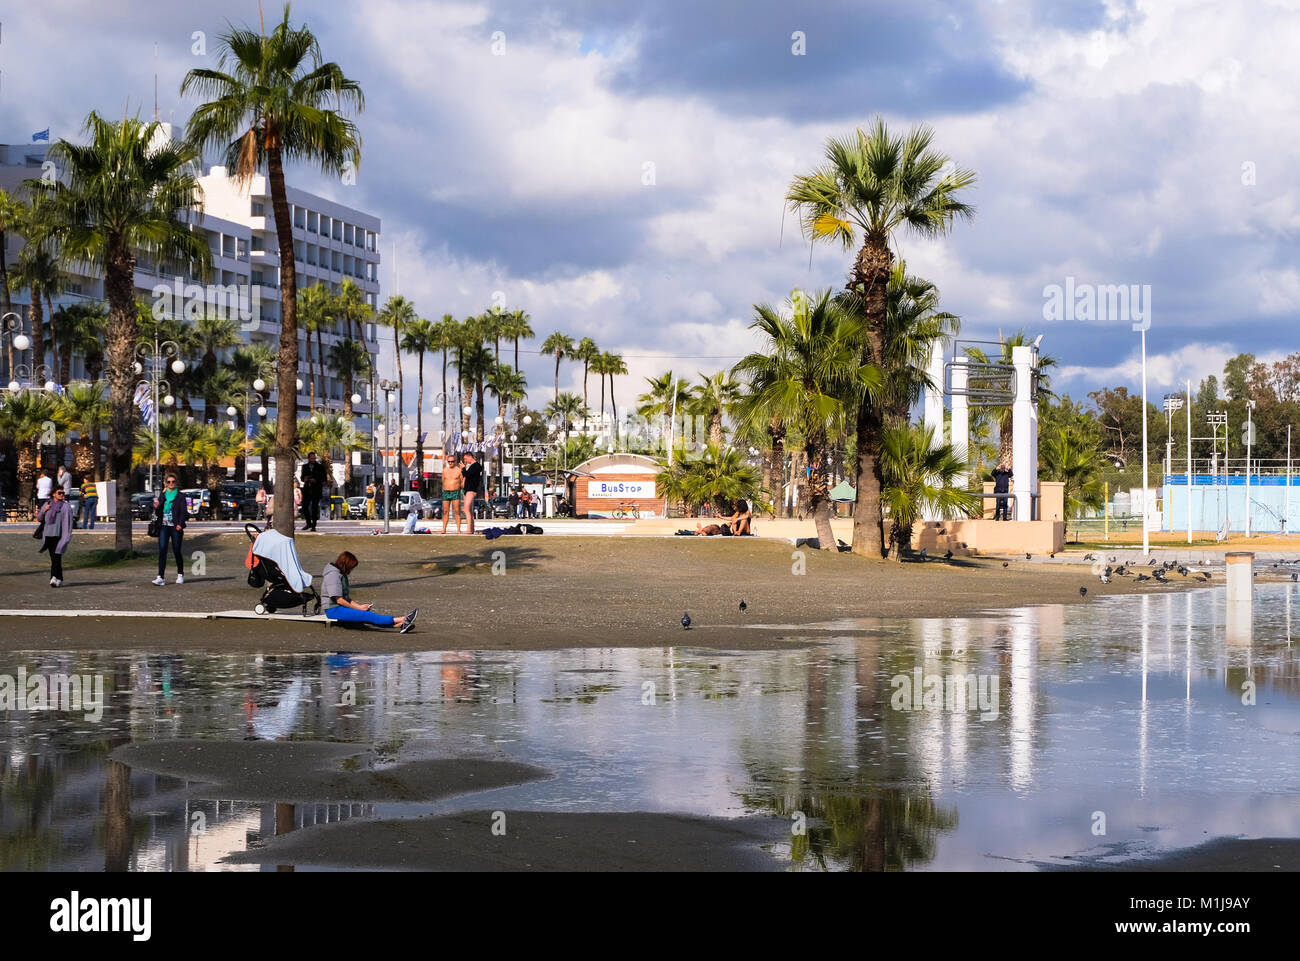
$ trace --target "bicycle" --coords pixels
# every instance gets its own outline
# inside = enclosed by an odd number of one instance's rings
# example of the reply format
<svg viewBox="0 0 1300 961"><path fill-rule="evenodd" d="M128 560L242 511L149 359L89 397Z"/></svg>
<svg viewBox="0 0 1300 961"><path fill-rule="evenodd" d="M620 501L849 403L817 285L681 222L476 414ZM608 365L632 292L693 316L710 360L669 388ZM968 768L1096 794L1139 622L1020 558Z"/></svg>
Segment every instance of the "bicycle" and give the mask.
<svg viewBox="0 0 1300 961"><path fill-rule="evenodd" d="M630 517L636 520L640 518L639 508L635 502L620 502L619 506L612 512L615 519L625 519Z"/></svg>

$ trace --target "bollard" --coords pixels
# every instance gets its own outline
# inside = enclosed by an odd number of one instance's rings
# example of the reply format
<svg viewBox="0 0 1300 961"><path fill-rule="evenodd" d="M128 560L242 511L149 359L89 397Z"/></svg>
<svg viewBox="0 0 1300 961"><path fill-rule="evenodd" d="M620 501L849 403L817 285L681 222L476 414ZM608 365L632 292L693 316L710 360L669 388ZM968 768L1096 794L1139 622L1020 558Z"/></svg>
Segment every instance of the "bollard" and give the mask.
<svg viewBox="0 0 1300 961"><path fill-rule="evenodd" d="M1250 552L1230 552L1225 555L1226 567L1226 640L1231 644L1251 644L1253 639L1253 568L1254 554Z"/></svg>
<svg viewBox="0 0 1300 961"><path fill-rule="evenodd" d="M1230 552L1225 555L1226 569L1226 595L1229 602L1243 602L1248 604L1253 601L1253 588L1254 574L1253 570L1254 552Z"/></svg>

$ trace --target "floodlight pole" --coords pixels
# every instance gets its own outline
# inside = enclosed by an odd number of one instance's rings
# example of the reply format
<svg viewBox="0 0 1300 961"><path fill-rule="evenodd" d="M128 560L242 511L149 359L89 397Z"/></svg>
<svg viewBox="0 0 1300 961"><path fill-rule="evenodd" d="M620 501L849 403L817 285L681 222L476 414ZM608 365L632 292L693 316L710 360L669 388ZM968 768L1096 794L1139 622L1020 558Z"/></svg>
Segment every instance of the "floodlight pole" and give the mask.
<svg viewBox="0 0 1300 961"><path fill-rule="evenodd" d="M1192 459L1191 410L1192 406L1190 392L1190 379L1186 383L1187 432L1188 441L1187 446L1187 539L1189 546L1192 542ZM1171 512L1171 527L1172 525L1172 510Z"/></svg>
<svg viewBox="0 0 1300 961"><path fill-rule="evenodd" d="M1289 519L1290 485L1291 487L1291 425L1288 425L1287 444L1287 465L1284 514L1282 524L1282 534L1285 536Z"/></svg>
<svg viewBox="0 0 1300 961"><path fill-rule="evenodd" d="M1251 506L1250 499L1251 461L1253 423L1252 416L1254 400L1247 400L1246 454L1245 489L1245 537L1251 538Z"/></svg>
<svg viewBox="0 0 1300 961"><path fill-rule="evenodd" d="M1148 458L1147 390L1146 349L1146 328L1144 324L1141 331L1142 394L1142 427L1143 461L1142 523L1143 539L1143 556L1150 554L1149 541L1149 530L1147 500L1149 495Z"/></svg>

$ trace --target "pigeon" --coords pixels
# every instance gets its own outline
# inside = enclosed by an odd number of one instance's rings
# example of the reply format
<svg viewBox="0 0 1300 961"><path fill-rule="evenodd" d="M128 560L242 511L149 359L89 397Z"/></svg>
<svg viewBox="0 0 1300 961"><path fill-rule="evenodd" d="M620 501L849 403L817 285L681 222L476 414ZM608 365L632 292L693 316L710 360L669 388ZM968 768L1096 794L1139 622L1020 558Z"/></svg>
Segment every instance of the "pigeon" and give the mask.
<svg viewBox="0 0 1300 961"><path fill-rule="evenodd" d="M1136 581L1140 583L1152 579L1145 574L1139 573L1137 576Z"/></svg>
<svg viewBox="0 0 1300 961"><path fill-rule="evenodd" d="M1087 593L1087 587L1082 585L1079 589L1080 597L1086 597Z"/></svg>
<svg viewBox="0 0 1300 961"><path fill-rule="evenodd" d="M739 603L739 611L742 613L746 612L748 606L742 598Z"/></svg>
<svg viewBox="0 0 1300 961"><path fill-rule="evenodd" d="M943 556L946 561L950 561L954 555L951 549L948 549Z"/></svg>
<svg viewBox="0 0 1300 961"><path fill-rule="evenodd" d="M1107 577L1113 573L1113 568L1108 565L1105 568L1102 576Z"/></svg>
<svg viewBox="0 0 1300 961"><path fill-rule="evenodd" d="M1103 574L1100 578L1102 584L1107 584L1111 583L1111 578Z"/></svg>
<svg viewBox="0 0 1300 961"><path fill-rule="evenodd" d="M1149 560L1148 566L1150 567L1154 566L1157 562L1155 558L1153 557Z"/></svg>
<svg viewBox="0 0 1300 961"><path fill-rule="evenodd" d="M923 547L920 550L919 555L922 561L926 561L929 559L928 556L927 549Z"/></svg>
<svg viewBox="0 0 1300 961"><path fill-rule="evenodd" d="M1051 552L1050 554L1049 552L1049 559L1054 559L1055 555L1055 552Z"/></svg>
<svg viewBox="0 0 1300 961"><path fill-rule="evenodd" d="M681 623L683 628L689 630L692 622L689 613L684 613L681 619Z"/></svg>
<svg viewBox="0 0 1300 961"><path fill-rule="evenodd" d="M1092 553L1086 553L1083 558L1084 561L1092 561L1096 559Z"/></svg>
<svg viewBox="0 0 1300 961"><path fill-rule="evenodd" d="M1005 561L1003 563L1002 561L1002 566L1004 569L1008 567L1009 563Z"/></svg>
<svg viewBox="0 0 1300 961"><path fill-rule="evenodd" d="M1178 573L1185 578L1190 573L1189 569L1184 566L1180 565L1177 569Z"/></svg>
<svg viewBox="0 0 1300 961"><path fill-rule="evenodd" d="M1108 559L1109 562L1113 563L1116 561L1116 557L1112 555Z"/></svg>
<svg viewBox="0 0 1300 961"><path fill-rule="evenodd" d="M1154 578L1161 583L1167 583L1167 580L1162 570L1157 570L1154 574Z"/></svg>
<svg viewBox="0 0 1300 961"><path fill-rule="evenodd" d="M1025 559L1028 560L1032 559L1032 554L1026 551L1025 555Z"/></svg>
<svg viewBox="0 0 1300 961"><path fill-rule="evenodd" d="M1294 581L1300 580L1300 574L1294 573L1291 574L1291 579Z"/></svg>

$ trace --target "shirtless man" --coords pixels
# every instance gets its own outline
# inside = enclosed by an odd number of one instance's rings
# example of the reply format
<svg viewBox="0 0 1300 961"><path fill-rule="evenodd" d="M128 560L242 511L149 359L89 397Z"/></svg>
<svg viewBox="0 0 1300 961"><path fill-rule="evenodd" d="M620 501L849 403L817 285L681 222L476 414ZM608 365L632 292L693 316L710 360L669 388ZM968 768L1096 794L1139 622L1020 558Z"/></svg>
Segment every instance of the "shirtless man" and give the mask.
<svg viewBox="0 0 1300 961"><path fill-rule="evenodd" d="M456 515L457 533L461 534L462 518L461 506L464 480L459 455L452 454L448 456L442 476L442 496L443 518L442 533L446 534L451 512L454 508Z"/></svg>

